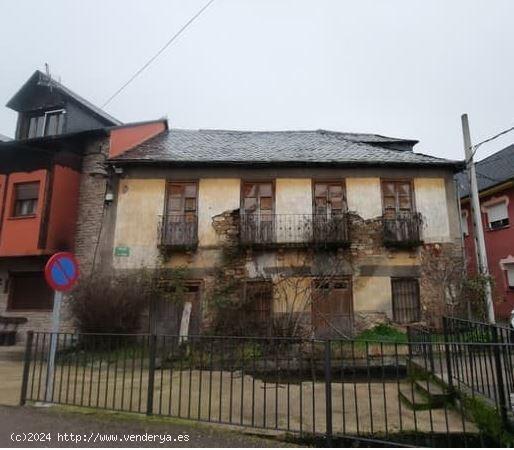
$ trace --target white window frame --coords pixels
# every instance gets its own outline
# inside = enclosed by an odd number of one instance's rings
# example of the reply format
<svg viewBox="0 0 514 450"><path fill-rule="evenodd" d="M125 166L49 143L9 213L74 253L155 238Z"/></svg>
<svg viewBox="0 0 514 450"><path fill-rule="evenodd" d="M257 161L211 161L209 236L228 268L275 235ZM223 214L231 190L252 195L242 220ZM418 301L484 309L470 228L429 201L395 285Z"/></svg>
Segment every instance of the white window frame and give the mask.
<svg viewBox="0 0 514 450"><path fill-rule="evenodd" d="M461 213L461 226L462 232L464 236L469 236L469 232L468 215L468 211L466 210L462 210Z"/></svg>
<svg viewBox="0 0 514 450"><path fill-rule="evenodd" d="M504 268L506 272L507 282L507 286L510 288L514 289L514 263L504 264Z"/></svg>
<svg viewBox="0 0 514 450"><path fill-rule="evenodd" d="M503 200L502 201L496 202L492 204L485 205L485 211L487 215L487 221L489 230L494 230L502 228L509 225L508 202ZM501 218L497 218L496 220L491 220L490 214L490 210L496 207L500 207L498 206L503 205L505 209L505 216ZM502 221L506 219L507 220L506 224L499 226L492 226L492 223Z"/></svg>

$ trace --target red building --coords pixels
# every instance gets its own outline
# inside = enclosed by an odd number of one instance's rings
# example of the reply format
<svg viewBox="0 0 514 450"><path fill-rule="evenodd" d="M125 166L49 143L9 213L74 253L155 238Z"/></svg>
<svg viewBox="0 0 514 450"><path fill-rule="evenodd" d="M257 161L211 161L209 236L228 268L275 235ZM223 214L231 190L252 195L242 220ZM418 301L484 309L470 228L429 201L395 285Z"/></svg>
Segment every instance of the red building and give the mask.
<svg viewBox="0 0 514 450"><path fill-rule="evenodd" d="M514 144L475 164L480 196L481 214L487 252L489 271L494 280L493 296L497 318L501 320L508 319L514 307ZM477 263L473 226L469 197L469 187L466 175L460 174L458 178L461 195L462 224L468 268L471 273L476 273Z"/></svg>
<svg viewBox="0 0 514 450"><path fill-rule="evenodd" d="M111 157L146 140L167 129L167 122L163 120L128 124L123 124L102 111L47 75L36 71L6 106L19 112L15 140L0 139L0 315L28 318L27 328L45 329L50 325L53 294L44 282L43 269L49 256L58 251L74 251L81 199L92 195L101 196L100 201L110 201L105 191L99 194L88 192L88 178L98 176L108 178L102 163L84 173L83 163L85 155L96 152Z"/></svg>

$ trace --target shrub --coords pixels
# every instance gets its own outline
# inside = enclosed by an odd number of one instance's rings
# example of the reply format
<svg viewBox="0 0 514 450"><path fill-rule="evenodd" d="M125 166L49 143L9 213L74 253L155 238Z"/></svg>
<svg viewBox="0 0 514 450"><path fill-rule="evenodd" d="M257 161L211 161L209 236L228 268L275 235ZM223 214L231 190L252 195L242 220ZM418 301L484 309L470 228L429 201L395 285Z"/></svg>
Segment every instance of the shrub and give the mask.
<svg viewBox="0 0 514 450"><path fill-rule="evenodd" d="M73 292L70 307L74 321L79 330L84 333L132 333L140 330L141 315L147 310L149 303L149 294L152 283L151 278L145 271L138 272L114 276L97 276L82 281Z"/></svg>

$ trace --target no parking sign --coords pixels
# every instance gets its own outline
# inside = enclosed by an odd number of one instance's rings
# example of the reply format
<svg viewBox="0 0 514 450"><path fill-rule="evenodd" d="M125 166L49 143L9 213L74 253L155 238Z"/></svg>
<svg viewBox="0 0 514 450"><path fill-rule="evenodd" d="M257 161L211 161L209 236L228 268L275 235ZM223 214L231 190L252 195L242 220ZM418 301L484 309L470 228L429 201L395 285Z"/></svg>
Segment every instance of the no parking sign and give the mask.
<svg viewBox="0 0 514 450"><path fill-rule="evenodd" d="M53 397L53 392L55 359L60 323L60 314L63 292L70 291L77 281L79 274L78 262L72 253L66 252L60 252L53 255L48 261L45 267L45 278L48 284L54 291L54 298L52 322L52 330L46 380L45 401L51 404Z"/></svg>
<svg viewBox="0 0 514 450"><path fill-rule="evenodd" d="M73 254L68 252L61 252L53 255L48 261L45 267L45 279L51 288L56 291L62 292L69 291L75 284L79 276L78 263Z"/></svg>

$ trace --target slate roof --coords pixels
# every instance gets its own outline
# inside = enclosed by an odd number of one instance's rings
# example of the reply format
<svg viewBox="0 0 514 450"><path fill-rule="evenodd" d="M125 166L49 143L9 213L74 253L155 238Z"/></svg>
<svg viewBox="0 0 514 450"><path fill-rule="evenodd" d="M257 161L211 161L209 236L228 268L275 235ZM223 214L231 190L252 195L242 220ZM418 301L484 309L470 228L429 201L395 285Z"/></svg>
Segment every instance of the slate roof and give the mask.
<svg viewBox="0 0 514 450"><path fill-rule="evenodd" d="M27 81L9 101L6 106L15 109L18 99L29 86L34 85L45 85L57 90L66 96L71 98L78 103L106 121L109 125L113 126L122 125L122 122L107 113L103 110L82 97L56 80L50 77L44 73L38 70L37 69Z"/></svg>
<svg viewBox="0 0 514 450"><path fill-rule="evenodd" d="M462 163L413 152L410 150L417 141L368 134L336 132L324 130L304 131L247 131L170 129L122 154L112 160L117 162L195 164L298 164L403 165L452 166L461 170ZM397 150L385 147L391 142L406 143L410 145L409 150Z"/></svg>
<svg viewBox="0 0 514 450"><path fill-rule="evenodd" d="M475 167L477 175L478 190L480 191L487 189L507 181L514 179L514 143L496 153L476 163ZM469 183L466 171L462 171L455 176L459 187L461 198L469 196Z"/></svg>

